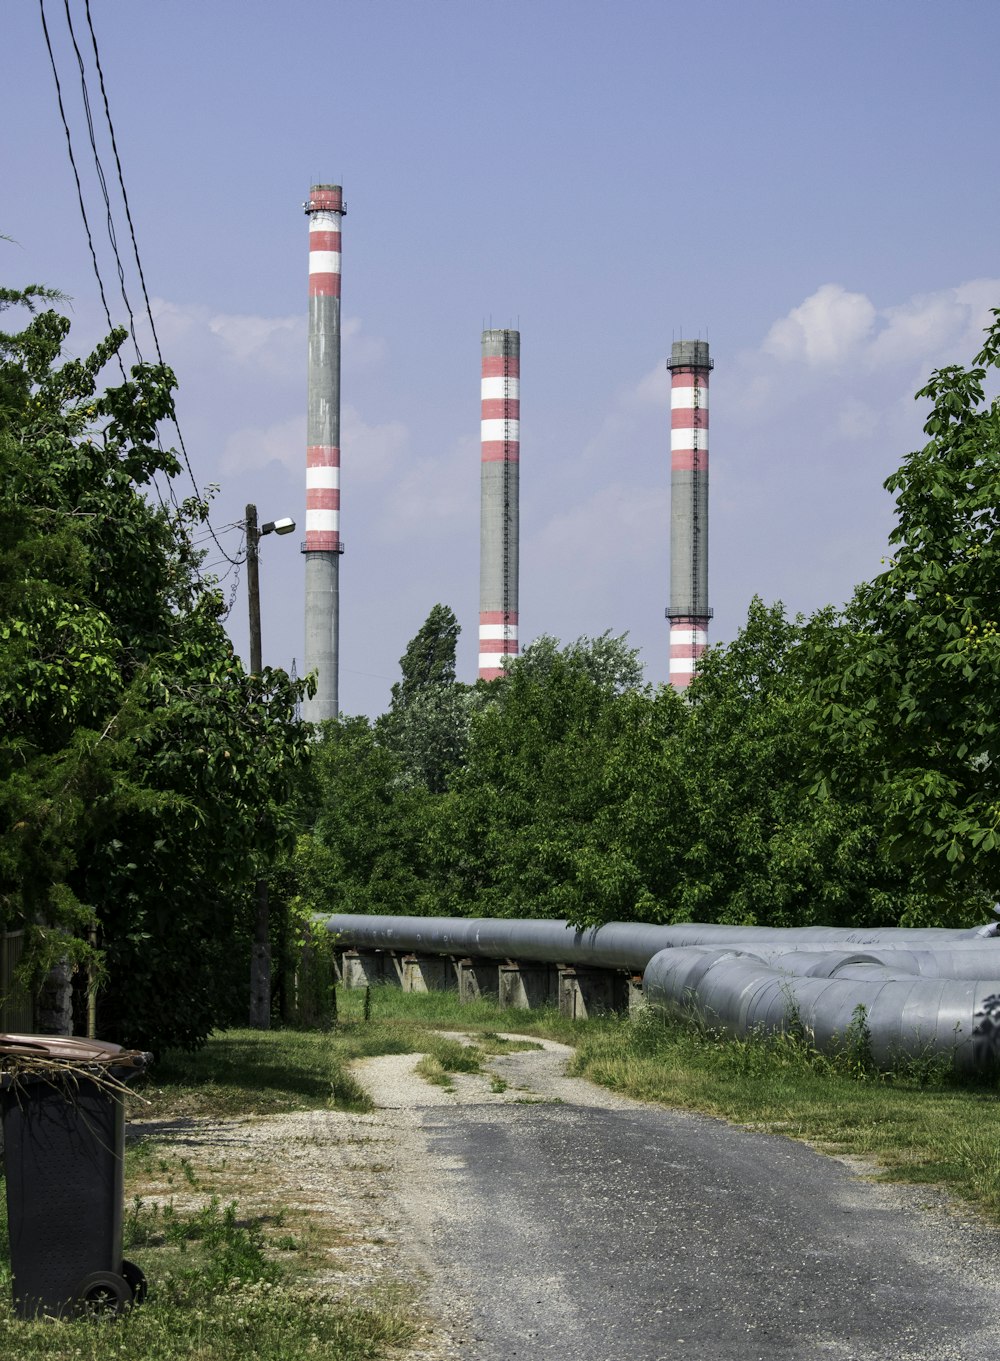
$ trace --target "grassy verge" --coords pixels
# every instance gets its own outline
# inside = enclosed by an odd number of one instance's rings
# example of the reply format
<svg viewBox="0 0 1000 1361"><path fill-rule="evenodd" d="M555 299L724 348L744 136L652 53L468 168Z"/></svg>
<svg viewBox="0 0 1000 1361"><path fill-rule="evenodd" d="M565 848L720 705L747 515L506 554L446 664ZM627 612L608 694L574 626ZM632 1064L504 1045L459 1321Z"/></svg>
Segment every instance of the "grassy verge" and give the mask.
<svg viewBox="0 0 1000 1361"><path fill-rule="evenodd" d="M249 1113L264 1115L329 1106L362 1112L370 1108L368 1099L349 1071L351 1060L378 1055L422 1052L444 1057L441 1070L448 1071L449 1054L456 1061L451 1071L478 1071L485 1054L514 1048L497 1040L497 1031L506 1030L573 1043L584 1031L586 1023L567 1021L554 1010L506 1011L487 1001L462 1006L453 992L409 994L388 987L372 988L366 1005L364 990L338 991L339 1018L328 1030L311 1032L231 1030L215 1037L196 1054L169 1053L156 1064L150 1081L142 1090L148 1118L222 1117ZM462 1031L477 1036L477 1056L457 1056L455 1043L432 1033L438 1029Z"/></svg>

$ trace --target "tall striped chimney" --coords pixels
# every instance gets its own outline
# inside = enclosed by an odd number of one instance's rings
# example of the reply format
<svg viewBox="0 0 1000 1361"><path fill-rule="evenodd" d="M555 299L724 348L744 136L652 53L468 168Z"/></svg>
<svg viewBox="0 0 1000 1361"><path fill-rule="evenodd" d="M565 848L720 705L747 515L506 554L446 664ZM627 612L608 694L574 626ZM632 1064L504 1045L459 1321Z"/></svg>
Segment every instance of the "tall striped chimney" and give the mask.
<svg viewBox="0 0 1000 1361"><path fill-rule="evenodd" d="M670 604L665 613L670 620L670 683L680 690L688 686L707 641L707 631L712 612L708 606L708 541L709 375L713 366L707 341L674 341L667 367L671 373L671 547Z"/></svg>
<svg viewBox="0 0 1000 1361"><path fill-rule="evenodd" d="M345 211L340 185L314 185L304 209L309 218L309 305L306 509L304 553L306 558L305 614L305 672L317 672L316 696L304 702L304 719L317 722L338 716L339 628L339 562L343 547L340 537L340 497L341 219Z"/></svg>
<svg viewBox="0 0 1000 1361"><path fill-rule="evenodd" d="M491 329L482 332L481 421L481 544L480 567L479 679L491 680L503 674L505 659L518 655L519 414L519 375L520 331Z"/></svg>

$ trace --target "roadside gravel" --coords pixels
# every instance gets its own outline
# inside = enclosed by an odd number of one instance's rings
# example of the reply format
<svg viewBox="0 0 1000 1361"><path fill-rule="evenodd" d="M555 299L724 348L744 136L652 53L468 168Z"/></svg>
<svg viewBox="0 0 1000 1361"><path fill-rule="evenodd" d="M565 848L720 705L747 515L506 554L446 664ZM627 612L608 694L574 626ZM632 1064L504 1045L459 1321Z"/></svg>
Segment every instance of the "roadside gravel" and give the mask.
<svg viewBox="0 0 1000 1361"><path fill-rule="evenodd" d="M173 1201L179 1210L203 1204L207 1194L236 1199L246 1215L266 1215L283 1206L290 1227L304 1226L318 1282L334 1287L347 1301L398 1300L418 1322L418 1339L399 1361L454 1361L470 1337L470 1323L460 1301L435 1278L431 1255L434 1222L443 1208L440 1164L430 1167L420 1114L428 1108L552 1102L620 1106L624 1099L562 1074L571 1048L548 1041L531 1041L541 1048L490 1059L482 1074L456 1074L450 1089L429 1082L414 1072L421 1054L392 1055L358 1061L352 1071L375 1102L376 1112L361 1115L335 1111L304 1111L262 1118L129 1121L130 1138L148 1138L169 1157L186 1159L197 1175L198 1187L170 1180L166 1170L146 1172L141 1186L128 1188L148 1200ZM490 1088L500 1072L509 1086L500 1093ZM451 1036L473 1043L475 1036Z"/></svg>
<svg viewBox="0 0 1000 1361"><path fill-rule="evenodd" d="M148 1132L224 1181L249 1210L279 1203L313 1227L317 1271L352 1301L392 1296L421 1321L419 1337L399 1361L510 1361L547 1356L584 1361L674 1361L808 1361L825 1354L856 1361L975 1361L1000 1342L1000 1234L932 1188L872 1184L863 1165L822 1156L799 1143L632 1100L565 1074L568 1046L536 1040L541 1047L488 1058L481 1074L458 1074L443 1088L415 1073L420 1054L384 1056L358 1061L352 1071L377 1106L369 1116L320 1111L233 1122L182 1122Z"/></svg>

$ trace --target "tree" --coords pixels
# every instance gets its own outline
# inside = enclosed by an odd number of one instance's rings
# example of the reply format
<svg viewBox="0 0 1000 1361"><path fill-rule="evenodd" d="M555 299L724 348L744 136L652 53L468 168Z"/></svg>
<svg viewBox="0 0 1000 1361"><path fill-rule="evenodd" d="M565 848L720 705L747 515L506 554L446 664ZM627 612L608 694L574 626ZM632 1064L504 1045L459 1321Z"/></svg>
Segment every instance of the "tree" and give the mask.
<svg viewBox="0 0 1000 1361"><path fill-rule="evenodd" d="M641 688L643 684L643 669L638 650L628 646L627 634L615 636L608 630L595 638L583 636L569 644L562 645L551 635L542 635L531 643L514 663L520 675L530 674L540 679L550 672L556 664L568 664L587 676L598 688L615 692ZM505 676L493 683L495 688L502 688Z"/></svg>
<svg viewBox="0 0 1000 1361"><path fill-rule="evenodd" d="M302 910L315 912L414 913L421 888L421 810L425 792L401 781L399 760L378 740L366 717L342 717L323 724L303 793L302 827L295 853L297 888Z"/></svg>
<svg viewBox="0 0 1000 1361"><path fill-rule="evenodd" d="M453 611L445 605L435 603L421 628L408 645L400 662L403 679L392 686L392 710L403 708L417 695L433 687L454 684L456 675L456 646L461 630Z"/></svg>
<svg viewBox="0 0 1000 1361"><path fill-rule="evenodd" d="M5 923L26 925L36 974L58 959L100 961L104 974L100 1015L105 1035L151 1047L196 1043L224 1018L243 984L249 886L291 831L283 795L306 746L293 710L301 688L279 671L247 677L224 632L221 593L201 576L190 533L209 513L203 500L158 504L155 479L179 473L176 457L159 446L157 424L172 411L173 374L161 365L137 365L121 383L99 390L99 375L125 341L117 331L84 360L59 361L69 322L49 309L33 316L21 332L0 334L0 730L0 915ZM0 302L32 304L34 298L8 291Z"/></svg>
<svg viewBox="0 0 1000 1361"><path fill-rule="evenodd" d="M815 692L822 708L816 723L816 791L822 796L853 790L877 801L885 827L884 843L892 856L945 901L971 895L973 911L982 906L982 894L1000 895L1000 402L985 400L985 380L1000 367L1000 312L996 311L984 345L970 369L955 365L938 370L916 396L932 403L924 429L929 438L885 484L896 496L897 523L890 537L892 555L884 572L858 588L837 631L825 630L809 640Z"/></svg>
<svg viewBox="0 0 1000 1361"><path fill-rule="evenodd" d="M393 753L399 764L398 778L408 785L420 785L433 793L443 793L450 774L460 766L467 746L469 722L476 701L471 689L456 682L456 647L461 628L449 607L437 603L399 661L403 678L392 686L390 711L377 721L377 739Z"/></svg>
<svg viewBox="0 0 1000 1361"><path fill-rule="evenodd" d="M601 866L594 850L595 830L613 798L621 797L621 785L609 773L609 765L623 776L619 761L624 730L639 731L648 697L627 687L639 679L636 657L623 640L604 635L598 640L581 639L563 649L551 638L540 639L513 662L503 677L479 687L480 707L473 713L466 762L451 778L446 796L431 808L428 836L435 890L446 911L501 916L564 917L584 922L613 904L617 915L631 915L642 891L635 869L607 854ZM599 880L602 907L594 908L592 898Z"/></svg>
<svg viewBox="0 0 1000 1361"><path fill-rule="evenodd" d="M879 811L858 791L843 790L837 797L818 798L809 788L813 753L812 727L820 710L812 692L811 653L805 642L837 628L832 611L822 611L810 620L787 618L780 603L769 606L754 597L745 626L730 644L707 650L689 690L690 720L683 730L678 757L685 771L687 840L676 867L677 885L674 907L678 919L784 926L827 925L889 925L926 906L918 885L881 853Z"/></svg>

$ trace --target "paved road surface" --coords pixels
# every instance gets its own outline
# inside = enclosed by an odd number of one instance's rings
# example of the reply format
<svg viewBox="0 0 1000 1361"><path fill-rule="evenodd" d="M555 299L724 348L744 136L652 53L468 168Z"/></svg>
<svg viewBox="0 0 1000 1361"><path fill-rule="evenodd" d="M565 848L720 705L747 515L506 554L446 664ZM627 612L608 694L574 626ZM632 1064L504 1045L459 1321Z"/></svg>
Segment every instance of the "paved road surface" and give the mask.
<svg viewBox="0 0 1000 1361"><path fill-rule="evenodd" d="M872 1185L843 1164L786 1139L731 1128L721 1122L633 1103L561 1076L562 1046L549 1046L545 1054L514 1054L493 1064L511 1085L499 1100L464 1078L455 1097L400 1087L400 1059L370 1061L376 1097L383 1105L408 1108L420 1154L411 1211L443 1307L452 1299L466 1320L457 1348L464 1361L503 1361L555 1357L573 1361L802 1361L830 1357L858 1361L989 1361L1000 1349L1000 1235L930 1190ZM395 1065L393 1078L378 1090L378 1064ZM543 1096L538 1104L502 1104L530 1093Z"/></svg>

